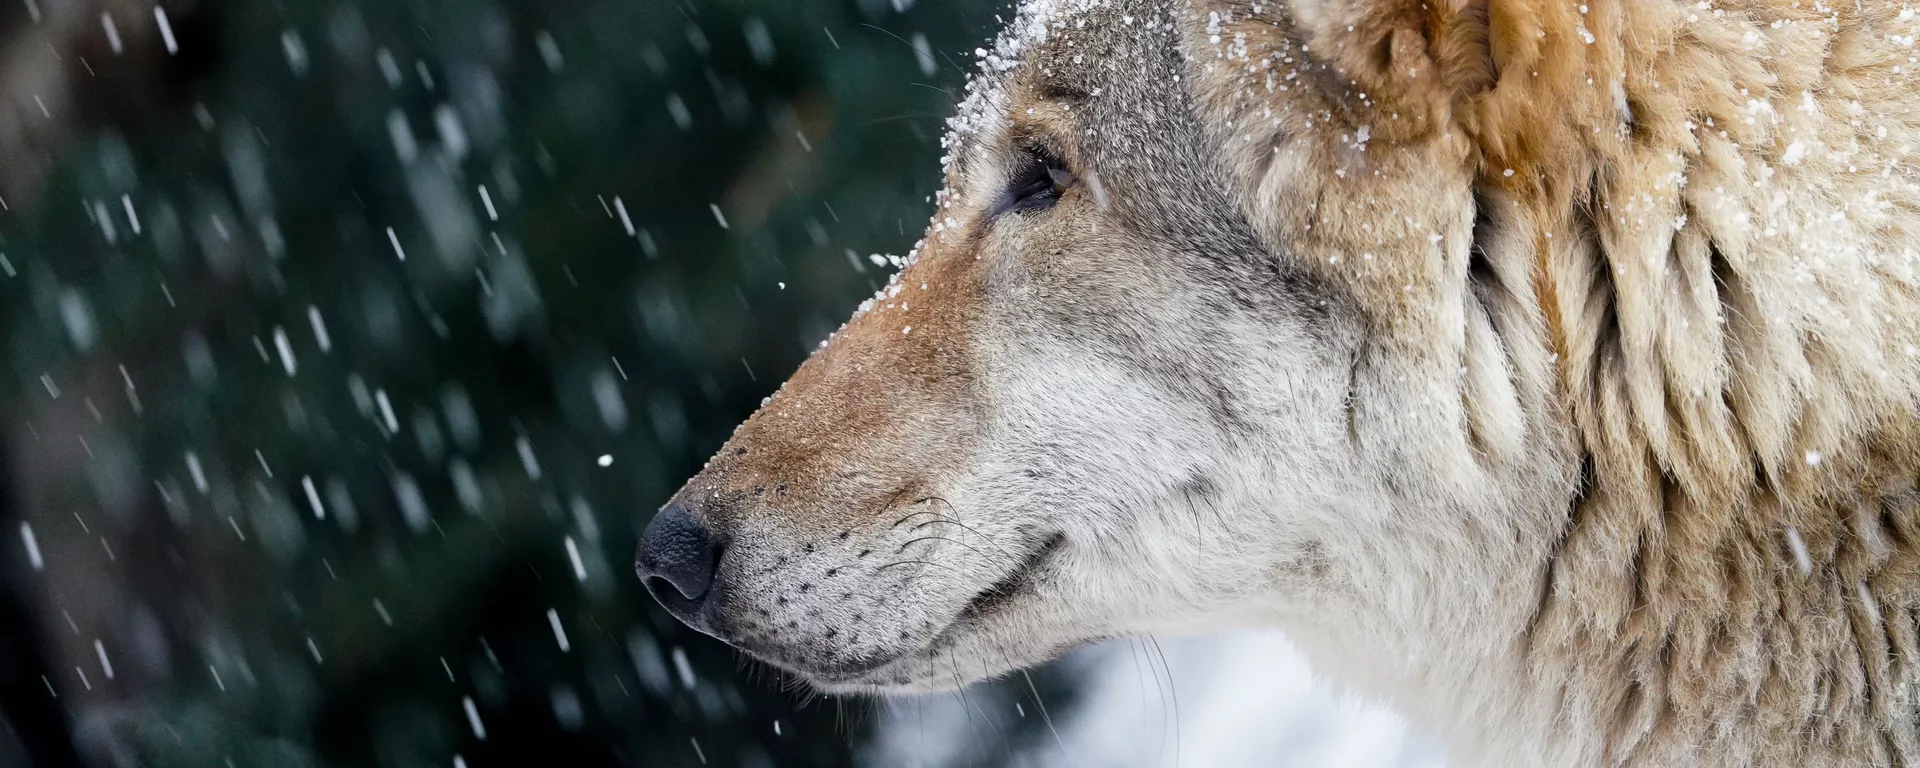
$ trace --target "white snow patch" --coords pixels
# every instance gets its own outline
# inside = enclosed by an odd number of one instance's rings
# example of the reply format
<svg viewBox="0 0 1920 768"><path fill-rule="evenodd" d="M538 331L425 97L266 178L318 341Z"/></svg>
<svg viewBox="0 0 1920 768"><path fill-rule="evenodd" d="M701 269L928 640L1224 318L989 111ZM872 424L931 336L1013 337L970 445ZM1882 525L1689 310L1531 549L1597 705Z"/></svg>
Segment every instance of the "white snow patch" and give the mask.
<svg viewBox="0 0 1920 768"><path fill-rule="evenodd" d="M115 678L115 673L106 651L102 640L96 639L93 644L104 675L106 679L111 680Z"/></svg>
<svg viewBox="0 0 1920 768"><path fill-rule="evenodd" d="M391 227L386 227L386 233L391 246L399 261L406 261L406 254L401 244L398 239L394 229Z"/></svg>
<svg viewBox="0 0 1920 768"><path fill-rule="evenodd" d="M470 696L464 696L462 700L462 706L476 740L484 741L487 737L487 732L482 722L475 703Z"/></svg>
<svg viewBox="0 0 1920 768"><path fill-rule="evenodd" d="M529 478L538 481L542 476L542 469L533 451L530 441L523 435L516 439L516 449L525 471Z"/></svg>
<svg viewBox="0 0 1920 768"><path fill-rule="evenodd" d="M44 561L34 531L29 523L22 522L20 527L21 535L31 568L36 572L44 570Z"/></svg>
<svg viewBox="0 0 1920 768"><path fill-rule="evenodd" d="M100 17L102 26L111 51L116 55L120 55L123 51L123 42L111 13L103 12Z"/></svg>
<svg viewBox="0 0 1920 768"><path fill-rule="evenodd" d="M1781 158L1781 162L1785 165L1792 166L1799 164L1804 158L1808 150L1807 144L1802 141L1795 141L1789 144Z"/></svg>
<svg viewBox="0 0 1920 768"><path fill-rule="evenodd" d="M587 573L575 539L571 536L565 536L564 545L574 572L578 581L583 582L587 581Z"/></svg>
<svg viewBox="0 0 1920 768"><path fill-rule="evenodd" d="M570 652L570 643L556 609L550 609L547 614L550 625L555 636L558 647L563 652Z"/></svg>
<svg viewBox="0 0 1920 768"><path fill-rule="evenodd" d="M154 12L155 21L162 38L164 46L169 55L177 54L178 46L176 38L168 16L163 8L156 5Z"/></svg>
<svg viewBox="0 0 1920 768"><path fill-rule="evenodd" d="M1791 526L1786 529L1786 537L1798 569L1805 575L1810 575L1812 571L1812 565L1809 552L1797 528Z"/></svg>
<svg viewBox="0 0 1920 768"><path fill-rule="evenodd" d="M209 491L209 484L200 460L194 452L190 451L185 454L185 462L196 490L204 494Z"/></svg>
<svg viewBox="0 0 1920 768"><path fill-rule="evenodd" d="M311 476L302 476L302 487L311 509L316 519L325 519L326 515L325 507L322 502Z"/></svg>
<svg viewBox="0 0 1920 768"><path fill-rule="evenodd" d="M671 652L672 660L681 682L687 690L693 690L696 686L696 678L683 648L676 645Z"/></svg>
<svg viewBox="0 0 1920 768"><path fill-rule="evenodd" d="M297 373L297 360L289 338L283 326L276 326L273 330L273 341L286 375L291 377Z"/></svg>

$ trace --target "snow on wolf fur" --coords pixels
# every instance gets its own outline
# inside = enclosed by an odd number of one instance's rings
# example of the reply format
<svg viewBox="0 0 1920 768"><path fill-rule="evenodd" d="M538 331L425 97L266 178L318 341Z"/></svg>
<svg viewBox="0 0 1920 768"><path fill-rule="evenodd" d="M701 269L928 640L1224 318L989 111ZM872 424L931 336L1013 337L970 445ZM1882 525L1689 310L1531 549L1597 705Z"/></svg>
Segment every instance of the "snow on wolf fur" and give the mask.
<svg viewBox="0 0 1920 768"><path fill-rule="evenodd" d="M938 690L1014 671L1098 638L1256 626L1284 628L1332 678L1383 697L1444 738L1458 763L1514 765L1887 765L1920 763L1920 270L1920 91L1916 12L1901 0L1272 0L1067 0L1026 5L981 62L947 140L947 181L927 236L906 268L821 348L649 525L638 556L641 576L675 615L828 692Z"/></svg>

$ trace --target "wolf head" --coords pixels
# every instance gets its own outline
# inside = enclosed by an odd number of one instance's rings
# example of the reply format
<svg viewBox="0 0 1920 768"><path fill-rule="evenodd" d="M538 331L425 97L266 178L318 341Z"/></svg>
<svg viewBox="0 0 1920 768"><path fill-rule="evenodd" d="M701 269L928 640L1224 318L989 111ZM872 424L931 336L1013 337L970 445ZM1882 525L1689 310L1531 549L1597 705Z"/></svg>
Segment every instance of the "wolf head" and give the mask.
<svg viewBox="0 0 1920 768"><path fill-rule="evenodd" d="M1321 641L1337 646L1351 633L1405 633L1421 621L1428 581L1453 579L1458 568L1505 568L1483 543L1548 537L1504 510L1568 497L1575 462L1545 418L1545 345L1537 312L1490 312L1485 305L1510 302L1510 280L1473 257L1476 239L1492 239L1483 164L1452 115L1449 95L1484 79L1445 9L1169 0L1031 2L981 63L946 141L947 180L927 235L898 275L810 358L646 527L637 568L655 596L682 620L829 691L937 690L1004 673L1099 638L1255 624L1311 625L1334 613L1343 627ZM1511 344L1528 346L1525 363L1507 359Z"/></svg>

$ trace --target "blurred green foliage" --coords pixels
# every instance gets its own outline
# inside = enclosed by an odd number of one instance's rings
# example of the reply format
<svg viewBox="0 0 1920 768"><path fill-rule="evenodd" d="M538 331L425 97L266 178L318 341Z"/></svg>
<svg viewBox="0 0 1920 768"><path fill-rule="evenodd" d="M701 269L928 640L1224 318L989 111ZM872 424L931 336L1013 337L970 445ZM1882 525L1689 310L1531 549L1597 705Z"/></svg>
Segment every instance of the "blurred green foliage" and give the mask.
<svg viewBox="0 0 1920 768"><path fill-rule="evenodd" d="M861 739L864 703L801 701L768 669L741 673L738 655L669 621L629 574L634 531L746 414L886 276L873 254L906 253L931 212L943 118L1003 5L826 0L555 0L163 1L168 33L142 4L8 12L8 50L50 49L49 110L13 100L17 171L6 177L0 225L0 399L14 478L4 537L33 536L34 558L9 539L5 577L32 605L52 670L47 681L86 759L100 765L424 765L599 765L844 765Z"/></svg>

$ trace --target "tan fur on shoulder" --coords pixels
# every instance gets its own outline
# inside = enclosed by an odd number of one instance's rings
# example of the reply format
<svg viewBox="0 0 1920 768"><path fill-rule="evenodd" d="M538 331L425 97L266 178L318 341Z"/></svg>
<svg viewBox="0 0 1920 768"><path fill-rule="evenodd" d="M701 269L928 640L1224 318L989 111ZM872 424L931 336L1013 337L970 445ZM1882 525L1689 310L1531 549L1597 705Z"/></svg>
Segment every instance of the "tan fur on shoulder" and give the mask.
<svg viewBox="0 0 1920 768"><path fill-rule="evenodd" d="M1299 1L1284 9L1221 5L1252 46L1309 41L1310 54L1381 106L1333 116L1328 133L1370 125L1378 165L1444 166L1457 141L1514 247L1484 254L1499 275L1525 276L1530 295L1508 311L1543 324L1557 395L1588 468L1526 640L1537 684L1564 690L1567 722L1600 722L1608 730L1604 762L1664 765L1767 758L1770 764L1909 764L1920 760L1916 699L1920 581L1920 436L1915 429L1920 221L1920 113L1911 10L1888 3L1489 0L1485 5ZM1374 296L1387 326L1424 322L1449 301L1405 280L1436 260L1425 249L1385 247L1371 258L1405 260L1379 270L1329 268ZM1331 253L1352 251L1357 234L1309 235L1300 211L1254 211L1277 242L1324 242ZM1240 77L1219 78L1215 104L1242 117L1281 101L1290 118L1313 111L1298 98L1248 100ZM1361 193L1406 190L1387 210L1423 211L1418 184L1380 184ZM1340 219L1322 214L1313 224L1340 228ZM1246 61L1272 61L1272 50L1256 50Z"/></svg>

